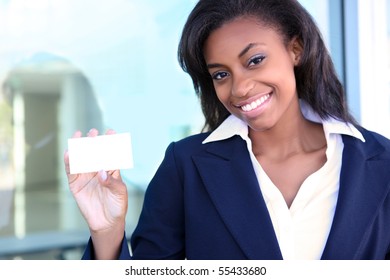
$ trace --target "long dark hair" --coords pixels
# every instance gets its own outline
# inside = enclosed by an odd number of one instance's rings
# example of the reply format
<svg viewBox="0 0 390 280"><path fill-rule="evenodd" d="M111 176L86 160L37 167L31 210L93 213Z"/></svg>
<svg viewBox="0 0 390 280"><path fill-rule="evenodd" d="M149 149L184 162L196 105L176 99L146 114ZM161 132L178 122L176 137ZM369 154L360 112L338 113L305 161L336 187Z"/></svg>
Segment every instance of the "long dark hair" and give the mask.
<svg viewBox="0 0 390 280"><path fill-rule="evenodd" d="M213 130L223 122L230 114L218 99L214 88L212 79L206 66L203 51L204 44L211 33L225 23L241 17L251 17L266 25L275 29L282 36L286 43L296 38L301 42L303 49L299 65L294 68L297 87L298 97L304 100L324 119L331 117L347 122L356 123L348 110L343 87L337 76L333 63L318 28L311 16L301 4L295 0L200 0L191 12L183 29L178 49L178 57L180 65L184 71L188 73L192 79L196 94L200 99L202 110L205 117L205 123L204 130Z"/></svg>

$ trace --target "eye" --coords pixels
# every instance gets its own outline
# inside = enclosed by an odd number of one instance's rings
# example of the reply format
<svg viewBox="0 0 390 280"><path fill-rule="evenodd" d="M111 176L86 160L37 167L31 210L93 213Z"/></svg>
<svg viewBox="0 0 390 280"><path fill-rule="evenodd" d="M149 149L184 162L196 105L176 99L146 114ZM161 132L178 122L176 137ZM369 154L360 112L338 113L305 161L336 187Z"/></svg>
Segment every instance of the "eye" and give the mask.
<svg viewBox="0 0 390 280"><path fill-rule="evenodd" d="M254 66L259 64L266 58L265 55L257 55L249 59L248 66Z"/></svg>
<svg viewBox="0 0 390 280"><path fill-rule="evenodd" d="M228 76L230 75L226 72L220 71L218 72L217 72L211 75L213 80L221 80L227 77Z"/></svg>

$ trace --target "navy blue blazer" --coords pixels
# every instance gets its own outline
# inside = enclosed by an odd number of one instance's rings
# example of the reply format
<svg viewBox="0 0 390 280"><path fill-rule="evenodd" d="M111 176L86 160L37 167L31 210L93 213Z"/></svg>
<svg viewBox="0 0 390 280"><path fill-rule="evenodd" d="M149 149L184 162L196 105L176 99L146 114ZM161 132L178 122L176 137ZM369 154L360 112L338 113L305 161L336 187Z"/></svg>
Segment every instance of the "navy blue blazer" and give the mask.
<svg viewBox="0 0 390 280"><path fill-rule="evenodd" d="M169 145L164 159L146 191L144 204L138 224L131 238L132 258L129 252L128 244L124 237L120 259L219 259L263 259L267 260L282 259L282 255L277 241L270 217L257 181L245 142L238 135L226 140L205 144L201 142L209 135L205 133L187 138ZM390 141L375 133L359 128L366 140L365 143L353 137L343 135L344 146L339 193L334 219L322 258L335 260L346 259L390 259ZM93 258L93 247L90 240L83 256L84 260Z"/></svg>

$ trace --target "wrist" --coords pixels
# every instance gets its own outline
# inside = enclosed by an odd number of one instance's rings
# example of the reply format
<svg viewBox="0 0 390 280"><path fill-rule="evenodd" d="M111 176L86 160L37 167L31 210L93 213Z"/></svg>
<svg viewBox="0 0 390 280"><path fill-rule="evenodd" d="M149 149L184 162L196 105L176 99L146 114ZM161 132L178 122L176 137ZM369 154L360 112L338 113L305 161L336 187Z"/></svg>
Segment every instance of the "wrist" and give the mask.
<svg viewBox="0 0 390 280"><path fill-rule="evenodd" d="M91 236L94 248L95 255L96 259L109 260L117 259L120 253L122 243L125 230L125 221L116 224L112 227L104 230L95 231L91 230Z"/></svg>

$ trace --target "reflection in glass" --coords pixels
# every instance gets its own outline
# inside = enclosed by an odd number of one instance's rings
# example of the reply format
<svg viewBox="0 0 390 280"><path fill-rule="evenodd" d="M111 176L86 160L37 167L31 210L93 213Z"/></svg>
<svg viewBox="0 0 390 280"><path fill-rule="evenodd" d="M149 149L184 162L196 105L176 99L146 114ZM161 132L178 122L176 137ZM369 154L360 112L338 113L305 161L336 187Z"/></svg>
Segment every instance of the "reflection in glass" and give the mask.
<svg viewBox="0 0 390 280"><path fill-rule="evenodd" d="M186 16L196 1L192 0L172 0L168 1L144 0L84 0L40 0L34 1L10 0L0 2L0 173L0 258L80 258L35 251L39 246L65 246L66 242L78 244L82 241L87 242L88 233L86 225L68 189L63 168L63 153L67 146L67 140L77 129L85 133L92 127L99 129L102 133L108 128L131 133L134 149L135 168L122 173L129 190L129 233L138 219L144 190L159 163L168 143L191 133L200 131L203 121L198 102L189 79L178 66L176 52L179 34ZM1 254L6 248L13 250L11 244L18 244L30 251L30 255L15 253L15 256Z"/></svg>

